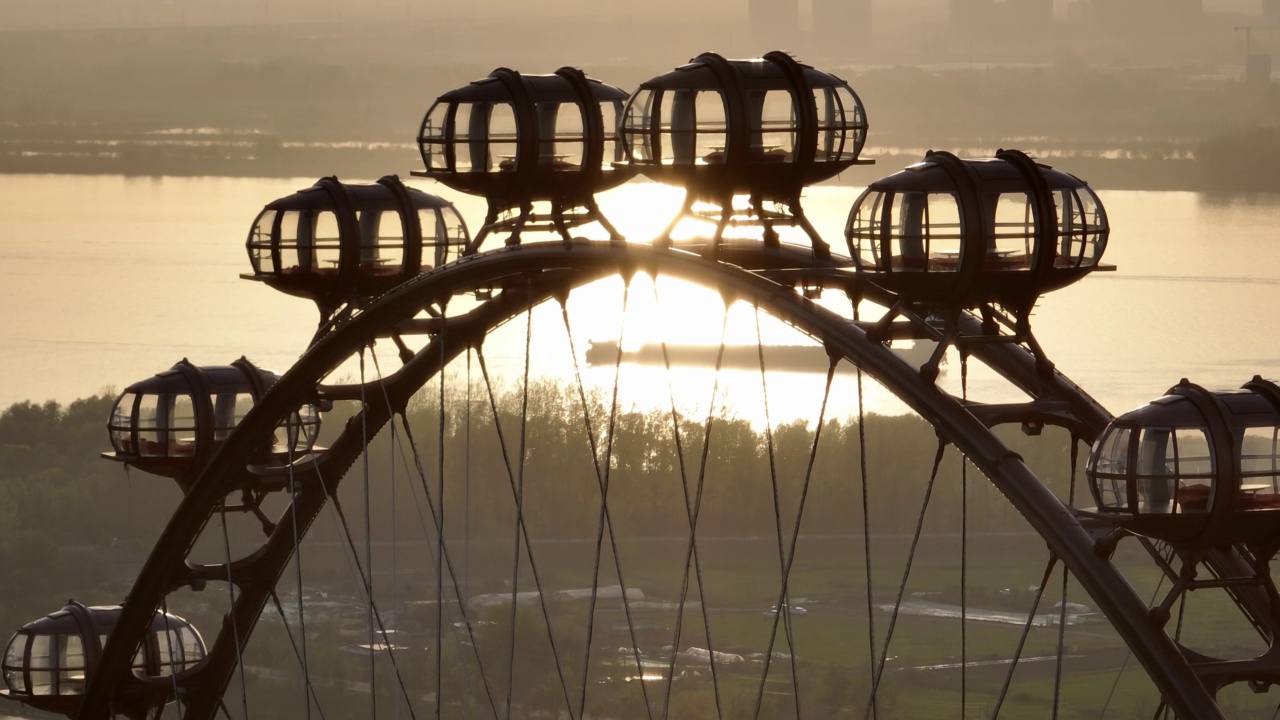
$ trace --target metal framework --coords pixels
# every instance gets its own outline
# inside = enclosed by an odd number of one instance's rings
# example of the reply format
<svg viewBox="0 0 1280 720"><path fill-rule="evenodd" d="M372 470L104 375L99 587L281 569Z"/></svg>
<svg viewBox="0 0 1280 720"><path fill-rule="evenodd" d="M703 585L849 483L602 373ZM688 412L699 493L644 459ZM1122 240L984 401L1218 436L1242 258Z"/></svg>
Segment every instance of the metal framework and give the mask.
<svg viewBox="0 0 1280 720"><path fill-rule="evenodd" d="M442 95L425 115L418 140L426 170L416 174L434 178L458 190L486 197L489 207L484 223L467 250L474 253L490 234L506 235L506 244L519 244L524 232L552 232L567 241L575 227L599 222L615 241L623 239L600 210L593 195L627 181L635 170L620 162L612 129L627 94L618 88L587 77L579 68L564 67L549 75L525 75L508 68L497 68L488 77ZM549 202L549 211L536 212L535 203Z"/></svg>
<svg viewBox="0 0 1280 720"><path fill-rule="evenodd" d="M1033 396L1021 407L968 405L942 391L873 338L865 326L855 325L765 277L672 249L576 243L567 254L560 245L484 254L441 268L394 290L317 344L273 388L194 483L139 576L88 688L78 718L104 718L153 611L174 588L229 577L239 590L235 606L211 648L208 661L185 679L185 718L213 718L242 650L294 551L294 530L305 532L367 442L444 363L480 341L489 331L536 303L596 279L637 270L685 278L760 305L824 344L833 355L849 360L884 385L928 421L996 484L1067 566L1132 649L1171 706L1183 718L1221 718L1211 692L1224 668L1184 654L1119 572L1098 550L1096 533L1056 497L989 429L999 421L1047 422L1068 427L1089 441L1101 431L1110 416L1081 390L1057 373L1043 373L1043 364L1021 343L974 343L971 352ZM260 549L228 566L192 566L187 558L194 543L217 512L229 490L256 481L244 458L339 361L374 340L413 327L421 310L483 285L504 288L477 309L437 326L432 341L381 383L388 400L370 404L321 457L294 470L300 490ZM978 335L983 320L966 315L958 323ZM852 286L856 292L875 293L875 289ZM1264 675L1250 670L1248 680ZM1200 681L1207 672L1215 682Z"/></svg>
<svg viewBox="0 0 1280 720"><path fill-rule="evenodd" d="M1074 482L1076 441L1095 442L1114 426L1111 414L1055 368L1030 328L1029 314L1038 296L1096 270L1108 237L1104 211L1084 182L1009 150L981 163L942 153L872 186L852 211L846 233L850 257L834 255L798 207L801 187L856 162L865 138L866 116L849 86L777 52L757 61L729 61L712 53L640 87L610 140L605 114L622 112L620 92L567 68L551 76L522 76L508 69L442 97L426 116L419 138L429 175L491 199L485 227L455 260L442 235L434 268L425 253L420 209L441 210L443 201L421 202L394 178L360 190L325 178L306 195L267 206L248 242L256 279L319 303L323 323L310 349L278 380L245 371L253 408L223 437L207 372L184 363L169 377L141 383L111 428L118 456L141 448L140 397L195 393L191 425L165 426L202 442L197 461L159 465L185 492L121 608L111 610L111 635L81 661L85 686L48 706L83 720L105 720L115 714L159 716L166 701L177 697L185 720L217 717L269 602L284 616L277 588L294 562L301 613L301 542L326 506L335 508L356 556L337 490L367 477L373 439L413 434L407 417L428 386L439 389L439 485L433 498L416 444L412 457L431 508L436 596L435 713L445 715L441 655L446 575L452 575L456 607L466 608L446 545L444 498L446 374L478 363L513 500L506 700L481 679L494 718L512 707L520 581L531 577L565 708L573 720L585 718L604 540L612 546L632 658L649 717L668 717L689 587L704 591L697 527L713 427L711 409L700 433L701 456L689 460L672 388L670 413L689 535L663 699L649 697L609 501L627 306L636 276L669 279L717 293L726 305L711 392L714 407L726 350L729 306L736 301L755 309L761 395L769 395L760 314L779 320L827 351L829 365L787 545L767 396L765 431L776 526L779 580L755 703L758 716L778 642L795 654L797 608L788 583L837 367L857 370L862 481L867 477L863 379L872 380L930 425L939 441L887 635L892 636L946 446L960 450L963 524L968 522L968 465L982 473L1049 548L1048 564L1018 647L1018 658L1055 565L1065 566L1057 661L1061 674L1068 571L1127 646L1160 694L1158 713L1202 720L1225 718L1218 694L1234 683L1262 692L1280 679L1280 597L1267 565L1280 547L1267 515L1241 536L1230 532L1243 474L1237 463L1214 476L1213 511L1196 521L1189 542L1137 511L1136 472L1090 469L1095 499L1107 478L1131 482L1113 511L1077 511L995 433L998 426L1017 425L1030 436L1052 425L1070 433ZM535 312L559 304L590 452L589 473L601 493L581 678L563 667L523 507ZM669 229L654 245L624 243L596 208L593 194L637 171L685 183L692 203L717 204L715 234L682 248L672 246ZM568 308L572 296L604 281L623 287L607 422L593 422L581 377ZM205 656L164 677L155 661L137 677L138 648L156 650L154 633L173 593L225 585L228 609ZM1267 647L1258 657L1230 660L1191 647L1180 634L1186 597L1193 589L1221 589ZM484 343L525 322L518 436L513 438L495 399ZM287 273L289 252L303 271L303 230L288 236L283 229L313 200L336 214L335 269ZM367 243L361 193L379 211L402 215L399 264L384 273ZM1225 400L1186 383L1174 392L1199 412L1218 459L1234 453ZM1171 589L1145 600L1114 556L1124 539L1141 546ZM1026 398L986 403L969 395L969 361L979 362ZM394 645L374 601L371 558L358 570L367 605L370 658L376 641L395 665ZM747 194L762 239L722 244L735 194ZM332 409L337 402L355 408L324 448L315 444L318 423L300 420L299 408ZM226 534L228 513L253 514L264 533L237 557ZM710 672L716 710L722 716L718 665L704 596L699 598L707 648L695 648ZM872 631L869 714L873 713L891 642L878 646ZM1280 414L1280 389L1258 378L1246 386L1269 419ZM1002 248L1000 201L1014 198L1017 250ZM905 339L932 346L931 358L918 367L890 347ZM949 353L961 359L959 395L939 383L940 364ZM779 243L775 224L794 224L806 231L812 246ZM225 559L210 563L196 549L221 529ZM6 672L45 672L49 660L28 655L23 666L6 657ZM571 230L592 220L601 223L608 240L573 238ZM482 669L472 618L463 614L459 627ZM802 715L799 662L789 654L796 716ZM480 253L482 239L501 230L513 247ZM865 517L868 621L873 613L869 524ZM604 147L622 142L631 164L612 164ZM551 230L555 242L521 243L522 231ZM967 612L966 558L961 560L961 636ZM849 313L818 301L825 293L847 296ZM770 120L770 92L782 99L784 120ZM551 201L551 215L535 215L532 202ZM969 662L961 649L962 709ZM577 124L557 129L562 108ZM777 148L764 140L769 132L785 139ZM315 690L306 677L308 714ZM354 362L359 378L342 375Z"/></svg>
<svg viewBox="0 0 1280 720"><path fill-rule="evenodd" d="M684 66L643 83L627 104L619 132L630 164L651 178L684 186L687 192L683 207L658 239L669 243L675 226L685 217L702 218L716 227L706 243L717 251L729 225L761 226L766 244L775 248L780 240L774 226L801 227L818 259L830 258L829 247L808 220L799 201L802 189L856 164L870 164L860 157L868 127L863 103L845 81L796 61L786 53L774 51L757 60L729 60L715 53L702 53ZM735 209L734 197L747 195L748 208Z"/></svg>
<svg viewBox="0 0 1280 720"><path fill-rule="evenodd" d="M406 186L393 174L370 185L343 184L335 177L320 178L313 186L267 204L253 224L245 246L254 272L242 275L244 279L258 281L284 293L313 300L318 307L322 326L344 305L357 305L435 266L457 258L470 241L465 225L451 202Z"/></svg>

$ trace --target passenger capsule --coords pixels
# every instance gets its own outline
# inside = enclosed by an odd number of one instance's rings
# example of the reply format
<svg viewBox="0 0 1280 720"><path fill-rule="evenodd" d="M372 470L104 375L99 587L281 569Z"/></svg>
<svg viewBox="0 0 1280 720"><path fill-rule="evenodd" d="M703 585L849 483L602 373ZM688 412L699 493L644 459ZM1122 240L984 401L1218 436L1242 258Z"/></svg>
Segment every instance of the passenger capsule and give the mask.
<svg viewBox="0 0 1280 720"><path fill-rule="evenodd" d="M259 369L243 358L228 366L198 367L184 360L169 370L129 386L116 402L107 425L113 451L102 454L105 458L125 463L145 472L178 480L181 485L192 479L255 403L279 377L273 373ZM307 404L293 413L284 426L277 430L273 447L263 449L263 453L281 459L303 456L313 449L320 423L320 416L315 406Z"/></svg>
<svg viewBox="0 0 1280 720"><path fill-rule="evenodd" d="M1239 391L1211 392L1184 380L1165 396L1114 419L1095 443L1085 471L1096 507L1083 512L1108 519L1136 533L1167 541L1176 546L1194 548L1234 542L1271 543L1280 538L1280 387L1257 376Z"/></svg>
<svg viewBox="0 0 1280 720"><path fill-rule="evenodd" d="M853 206L846 228L846 240L858 273L885 290L910 301L943 308L969 308L995 302L1014 311L1028 312L1041 294L1070 284L1093 270L1114 270L1099 263L1110 235L1107 216L1102 203L1085 182L1069 174L1035 162L1020 151L1001 151L991 160L961 160L946 152L930 152L921 162L871 184Z"/></svg>
<svg viewBox="0 0 1280 720"><path fill-rule="evenodd" d="M694 203L710 203L719 209L700 216L720 224L716 240L734 214L733 197L747 195L754 221L765 228L767 240L771 240L773 224L799 226L825 249L799 208L802 188L831 177L857 163L866 140L868 125L864 105L850 86L840 78L800 63L786 53L772 52L759 59L729 60L714 53L705 53L673 71L644 82L630 98L622 120L621 134L628 161L643 173L656 180L686 187L688 194L679 218L694 215ZM767 208L765 203L778 203L781 207Z"/></svg>
<svg viewBox="0 0 1280 720"><path fill-rule="evenodd" d="M593 194L620 184L635 174L633 169L619 162L623 157L617 143L616 122L628 93L585 75L580 69L565 67L549 75L530 75L499 67L487 77L441 95L424 116L418 139L426 175L463 192L487 197L489 205L484 227L478 232L472 247L477 247L491 232L508 233L507 244L519 243L522 231L549 231L568 239L574 227L598 221L614 239L622 239L597 207ZM549 202L550 212L535 212L534 202Z"/></svg>
<svg viewBox="0 0 1280 720"><path fill-rule="evenodd" d="M76 714L88 678L94 670L108 636L118 620L121 606L88 607L73 601L62 609L24 626L12 637L5 652L2 668L5 682L4 696L41 710L68 715ZM125 716L138 717L173 700L174 676L192 668L205 657L206 649L199 632L186 620L171 614L157 613L151 623L150 632L133 660L134 680L122 696L123 706L116 709Z"/></svg>
<svg viewBox="0 0 1280 720"><path fill-rule="evenodd" d="M376 297L408 279L459 256L469 239L465 223L450 202L404 185L396 176L388 176L371 185L343 184L333 177L323 178L313 186L269 203L253 222L246 245L253 272L241 277L262 282L282 292L316 301L324 321L342 304Z"/></svg>

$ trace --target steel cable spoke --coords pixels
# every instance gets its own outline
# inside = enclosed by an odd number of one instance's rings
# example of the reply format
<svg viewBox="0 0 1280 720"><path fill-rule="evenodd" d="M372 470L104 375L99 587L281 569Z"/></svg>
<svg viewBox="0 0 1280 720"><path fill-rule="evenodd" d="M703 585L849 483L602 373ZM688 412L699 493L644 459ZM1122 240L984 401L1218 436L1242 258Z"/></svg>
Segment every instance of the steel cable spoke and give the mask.
<svg viewBox="0 0 1280 720"><path fill-rule="evenodd" d="M300 659L305 680L303 691L304 699L307 703L306 712L307 720L311 719L311 698L314 694L314 689L307 690L311 687L309 656L307 644L302 564L301 537L299 533L299 519L297 511L297 479L295 469L295 459L296 438L292 432L286 433L288 470L288 486L292 531L298 614L301 640ZM299 416L298 424L305 436L308 431ZM314 438L307 437L306 447L314 447ZM290 631L282 609L280 613L285 626L286 632ZM274 589L271 596L279 603ZM300 651L295 646L295 654ZM293 639L290 633L291 644Z"/></svg>
<svg viewBox="0 0 1280 720"><path fill-rule="evenodd" d="M1061 693L1065 647L1065 636L1067 617L1069 577L1068 568L1064 565L1062 571L1062 579L1057 648L1057 658L1054 687L1053 708L1053 719L1057 720L1060 711ZM1073 433L1071 438L1070 453L1070 481L1068 502L1069 506L1074 506L1074 502L1077 474L1078 437Z"/></svg>
<svg viewBox="0 0 1280 720"><path fill-rule="evenodd" d="M894 631L922 532L925 517L939 469L943 458L946 446L945 440L939 436L938 446L929 480L926 487L921 507L900 585L891 615L882 652L874 672L872 693L868 701L866 714L870 713L870 708L875 701L883 674Z"/></svg>
<svg viewBox="0 0 1280 720"><path fill-rule="evenodd" d="M370 609L376 631L385 639L387 632L381 613L378 609L373 590L371 577L360 562L359 551L352 534L346 514L339 499L330 493L329 503L337 517L346 542L345 549L349 550L348 560L353 563ZM411 717L416 717L412 710L410 696L399 667L393 647L388 643L384 643L401 693L409 704ZM369 653L377 659L372 646Z"/></svg>
<svg viewBox="0 0 1280 720"><path fill-rule="evenodd" d="M661 340L661 346L670 401L673 432L673 441L676 452L682 487L682 495L687 517L689 513L689 495L688 476L680 426L680 417L676 404L673 384L671 378L671 365L665 337ZM669 662L666 685L664 690L662 719L667 720L671 690L674 682L674 670L679 650L679 643L682 631L684 608L683 598L678 606L671 654ZM681 598L687 591L689 568L687 558L682 578ZM652 287L655 306L659 306L659 298L657 290L657 282L656 277ZM693 554L697 553L696 544L691 543Z"/></svg>
<svg viewBox="0 0 1280 720"><path fill-rule="evenodd" d="M167 605L167 596L161 600L161 611L165 628L166 648L168 652L168 660L170 667L170 677L179 719L182 720L184 715L182 703L177 702L179 698L177 676L178 671L175 663L171 623ZM185 651L183 657L185 666Z"/></svg>
<svg viewBox="0 0 1280 720"><path fill-rule="evenodd" d="M443 690L443 574L440 570L443 563L442 555L445 543L445 433L446 429L445 356L447 325L443 325L438 339L440 348L438 439L438 476L437 491L439 515L436 525L437 536L435 561L436 571L436 647L435 651L436 669L436 719L442 718ZM464 461L469 468L470 458L468 454ZM401 414L402 424L407 424L407 418Z"/></svg>
<svg viewBox="0 0 1280 720"><path fill-rule="evenodd" d="M758 305L755 309L755 322L757 337L757 351L765 421L766 448L769 466L776 533L780 575L785 574L786 563L783 545L780 500L777 475L775 445L768 399L766 372L762 336L759 319L759 310ZM765 684L767 680L771 663L773 642L776 637L776 615L783 610L781 606L775 605L775 618L768 648L764 659L760 682L757 691L756 706L752 717L758 717L762 703ZM793 638L788 634L788 641L791 645L792 661L793 687L798 687L795 676L794 647Z"/></svg>
<svg viewBox="0 0 1280 720"><path fill-rule="evenodd" d="M369 605L376 630L383 638L387 638L387 629L375 598L372 577L360 563L360 551L356 546L356 538L351 533L351 524L347 519L347 512L342 509L342 505L337 496L329 495L329 502L338 518L339 523L347 542L346 547L349 552L348 558L355 566L357 577L360 578L361 588ZM406 702L410 702L407 688L396 658L396 650L388 643L384 643L387 648L387 655L397 682ZM376 658L375 648L370 647L370 654ZM410 715L415 716L410 705Z"/></svg>
<svg viewBox="0 0 1280 720"><path fill-rule="evenodd" d="M313 700L321 720L325 720L325 715L308 670L304 650L299 645L290 627L281 601L277 592L273 589L270 594L275 610L281 617L283 626L295 656L303 668L304 682L304 698L308 703L307 712L309 718Z"/></svg>
<svg viewBox="0 0 1280 720"><path fill-rule="evenodd" d="M1044 595L1056 564L1058 560L1057 556L1051 553L1041 580L1039 584L1026 622L1023 627L1014 655L1010 663L1010 667L997 698L992 715L992 720L997 719L1011 685L1013 677L1021 657L1041 601Z"/></svg>
<svg viewBox="0 0 1280 720"><path fill-rule="evenodd" d="M626 317L629 301L630 281L624 284L623 306L619 331L618 349L615 357L613 386L610 407L603 475L597 462L595 466L601 494L601 508L598 516L591 591L588 607L586 640L585 638L581 696L579 700L579 717L584 716L587 690L590 674L591 643L594 634L595 616L603 542L608 514L608 493L613 449L616 438L616 426L618 395L623 342L625 337ZM562 312L567 330L569 326L566 311L562 304ZM598 451L593 441L591 448L594 458ZM574 363L576 369L577 361L575 354Z"/></svg>
<svg viewBox="0 0 1280 720"><path fill-rule="evenodd" d="M797 717L802 716L800 705L800 691L795 666L794 634L790 625L791 621L789 601L789 580L795 557L799 534L823 428L832 385L838 360L832 356L829 361L824 393L810 450L804 480L802 486L791 537L783 569L777 611L773 615L773 624L770 641L767 647L765 662L767 668L771 658L779 622L785 612L785 622L788 639L791 643L792 669ZM757 702L754 717L758 718L763 694L763 684ZM779 523L779 536L782 528Z"/></svg>
<svg viewBox="0 0 1280 720"><path fill-rule="evenodd" d="M467 354L466 377L464 447L464 524L463 595L469 595L470 582L470 553L471 479L472 377L472 351L468 349ZM470 681L468 666L463 664L464 687L469 687ZM441 541L439 551L443 558L444 545ZM457 580L454 576L455 593L457 589ZM466 619L464 612L463 617L464 623ZM443 532L440 537L443 541Z"/></svg>
<svg viewBox="0 0 1280 720"><path fill-rule="evenodd" d="M524 505L523 486L524 473L523 456L527 415L529 343L528 339L531 317L531 313L526 325L525 362L526 370L522 386L521 405L521 429L519 449L519 468L513 481L513 492L515 500L517 523L513 533L514 545L512 555L511 588L511 598L509 624L508 663L505 715L507 720L511 720L515 682L515 665L517 630L520 558L521 554ZM499 422L496 406L494 411L495 425ZM505 461L507 454L505 444L502 449ZM511 473L510 461L507 459L508 473Z"/></svg>
<svg viewBox="0 0 1280 720"><path fill-rule="evenodd" d="M1178 614L1174 637L1175 642L1180 643L1185 615L1185 610L1189 593L1184 592L1180 596ZM1162 698L1161 706L1165 708L1163 715L1167 717L1169 710L1167 698Z"/></svg>
<svg viewBox="0 0 1280 720"><path fill-rule="evenodd" d="M321 474L320 467L316 468L316 481L324 494L332 511L336 514L346 542L345 548L350 552L349 559L353 564L365 595L367 603L370 631L372 636L375 624L384 641L387 636L386 629L377 607L372 585L371 548L371 524L369 520L368 458L370 438L368 433L367 416L370 407L365 397L365 377L364 354L366 349L373 353L370 345L362 345L358 355L361 375L361 401L360 424L364 461L366 521L366 553L370 563L368 574L360 562L359 553L344 510L339 500ZM413 712L412 705L393 647L385 642L389 659L401 693L409 706L411 717L416 717ZM371 666L371 695L375 694L376 660L372 638L370 644Z"/></svg>
<svg viewBox="0 0 1280 720"><path fill-rule="evenodd" d="M1109 708L1110 703L1113 698L1120 681L1133 655L1132 649L1128 649L1099 715L1100 720L1104 719ZM1157 581L1156 587L1147 603L1149 606L1153 604L1158 596L1166 578L1165 574L1161 573ZM1167 562L1171 560L1174 553L1171 547L1168 552L1168 556L1165 561Z"/></svg>
<svg viewBox="0 0 1280 720"><path fill-rule="evenodd" d="M367 348L372 355L372 348L364 345L359 352L360 400L361 404L361 429L364 451L361 456L364 506L366 564L369 574L367 594L368 599L366 616L369 633L370 655L370 692L371 718L377 718L377 704L375 636L373 613L373 593L371 583L373 570L371 528L372 524L370 496L369 449L370 439L367 424L367 412L365 354ZM385 642L385 632L383 638Z"/></svg>
<svg viewBox="0 0 1280 720"><path fill-rule="evenodd" d="M424 540L428 547L428 556L432 564L432 570L442 577L437 578L437 585L443 586L443 573L448 572L455 589L454 599L458 603L462 623L466 626L469 622L461 595L457 595L457 582L448 559L447 542L441 543L433 553L431 549L432 538L425 519L417 487L414 483L408 483L410 495ZM459 637L459 628L455 625L453 633L460 663L465 671L467 667L465 654L462 650L463 641ZM404 448L404 442L397 445L399 452L399 458L407 475L412 473ZM437 612L443 611L444 602L442 586L437 595ZM403 433L408 434L406 417L404 413L397 413L400 417ZM439 519L435 512L435 504L429 503L433 518L433 526L438 524ZM440 711L439 706L442 698L437 695L437 715ZM443 640L437 637L437 646L443 646ZM415 468L421 468L420 462L415 462ZM437 687L437 692L441 691L443 687ZM441 651L437 651L437 656L441 656ZM441 685L438 678L436 684ZM464 686L470 685L464 681Z"/></svg>
<svg viewBox="0 0 1280 720"><path fill-rule="evenodd" d="M444 606L443 575L447 571L453 584L461 618L481 672L482 679L496 718L497 712L478 652L464 602L448 555L447 544L444 536L443 501L438 506L432 499L420 453L411 431L404 408L394 413L400 417L402 431L410 446L414 459L414 465L426 496L436 530L436 547L434 553L427 553L432 561L437 583L436 664L436 718L441 716L443 699L442 668L443 637L442 614ZM440 465L437 485L439 496L443 500L444 454L445 448L443 436L445 431L445 393L443 373L441 373L439 432L439 451ZM410 493L423 534L430 550L430 540L416 486L409 482ZM408 475L410 469L404 450L404 444L396 434L394 418L392 424L392 438L393 450L399 448L399 458ZM465 655L459 642L454 644L458 650L460 663L466 673ZM442 355L440 364L443 369L443 353L444 343L440 342ZM470 682L464 681L464 688ZM468 351L468 363L471 356ZM456 626L454 636L458 634ZM443 340L443 332L439 339ZM377 361L374 355L375 367Z"/></svg>
<svg viewBox="0 0 1280 720"><path fill-rule="evenodd" d="M388 423L390 434L389 452L390 456L389 468L390 514L392 565L392 607L399 607L398 594L398 537L396 519L396 451L399 447L403 458L403 450L394 418L398 414L404 420L404 408L394 408L376 353L370 352L370 357L373 363L385 407L390 411L392 422ZM436 640L437 654L442 643L439 628L441 613L440 593L437 593L437 636ZM439 660L437 657L437 718L439 711L439 700L441 693L439 678ZM441 412L443 416L443 400L444 380L442 372L440 376L441 396ZM383 641L389 650L393 643L384 634ZM443 438L440 451L443 463ZM441 417L441 432L443 437L443 417ZM441 580L440 572L437 572L437 583ZM440 342L442 350L445 343ZM372 575L372 565L369 573Z"/></svg>
<svg viewBox="0 0 1280 720"><path fill-rule="evenodd" d="M392 568L391 577L391 597L392 607L398 611L400 607L398 551L398 530L396 518L396 464L394 460L394 455L398 440L395 422L388 423L390 434L388 471L389 498L388 507L390 518L391 544L391 564ZM385 401L389 409L391 404L384 383L382 387ZM382 374L375 355L373 356L375 367L380 378ZM393 645L392 639L384 636L383 641L389 648ZM399 717L398 705L395 716ZM440 690L437 686L437 698ZM397 623L401 620L397 616Z"/></svg>
<svg viewBox="0 0 1280 720"><path fill-rule="evenodd" d="M631 608L627 594L628 586L626 582L611 513L607 502L611 464L622 352L622 340L625 329L626 309L629 303L630 282L624 289L623 320L619 329L618 350L615 359L613 393L611 404L608 445L603 472L601 468L597 440L592 426L588 404L565 299L559 298L562 319L566 332L576 385L583 414L584 426L602 499L601 514L602 528L607 530L622 596L622 602L630 640L647 716L652 720L652 710L643 676L643 666ZM586 696L597 584L594 579L588 617L588 630L583 675L583 690L579 709L581 718L584 712ZM594 577L598 579L601 548L601 538L598 531Z"/></svg>
<svg viewBox="0 0 1280 720"><path fill-rule="evenodd" d="M226 513L226 502L224 496L219 501L219 511L226 562L227 579L230 605L232 609L228 614L231 619L237 670L241 686L242 704L245 719L248 720L249 716L247 693L247 685L242 654L242 647L244 640L240 634L235 612L236 602L235 584L232 575L232 559Z"/></svg>
<svg viewBox="0 0 1280 720"><path fill-rule="evenodd" d="M522 496L524 428L522 426L521 453L522 465L519 478L513 468L502 427L495 391L482 348L477 346L476 353L486 387L502 458L505 465L515 504L516 516L516 544L518 549L522 539L527 554L550 644L566 708L572 717L572 707L558 649L556 644L548 607L545 599L528 529L524 517ZM522 413L527 420L527 380L530 360L528 348L531 320L526 335L525 371L525 383ZM514 673L514 606L513 608L511 673ZM514 594L517 583L519 555L516 555L517 568L512 583ZM508 716L510 712L511 683L508 687ZM513 593L513 606L516 600Z"/></svg>
<svg viewBox="0 0 1280 720"><path fill-rule="evenodd" d="M707 608L706 594L697 547L697 524L700 512L714 418L715 403L723 364L728 318L727 304L723 318L710 400L703 432L699 471L694 497L690 498L690 490L680 441L679 416L675 403L674 390L671 384L670 359L665 337L662 343L662 351L667 374L677 448L680 453L680 462L684 502L691 535L685 553L684 569L667 687L664 696L662 716L665 720L668 716L676 659L678 655L684 614L689 588L689 577L691 566L698 583L705 634L718 718L723 718L713 644Z"/></svg>
<svg viewBox="0 0 1280 720"><path fill-rule="evenodd" d="M967 623L968 617L967 606L968 540L968 459L962 452L960 456L961 470L961 552L960 575L961 595L960 599L961 615L960 623L961 645L961 720L965 718L967 711L967 691L968 687L967 662ZM968 352L960 349L962 399L968 402Z"/></svg>
<svg viewBox="0 0 1280 720"><path fill-rule="evenodd" d="M864 401L864 375L861 365L856 366L859 462L861 486L865 587L867 610L868 640L868 667L874 667L876 651L873 593L873 571L871 545L869 497L869 471L867 457L866 417ZM874 674L869 674L871 681L871 694L872 698L869 715L874 720L877 716L878 705L875 699L875 685ZM853 303L853 316L856 323L860 316L859 303L856 299Z"/></svg>
<svg viewBox="0 0 1280 720"><path fill-rule="evenodd" d="M457 581L457 575L447 545L441 545L439 551L453 584L455 597L458 604L469 643L472 648L494 719L498 720L500 714L479 649L471 622L467 615L466 605ZM437 511L437 503L433 500L427 484L427 477L418 446L412 435L412 431L406 419L402 416L403 429L414 458L416 470L422 485L434 522L439 526L439 518L443 511Z"/></svg>

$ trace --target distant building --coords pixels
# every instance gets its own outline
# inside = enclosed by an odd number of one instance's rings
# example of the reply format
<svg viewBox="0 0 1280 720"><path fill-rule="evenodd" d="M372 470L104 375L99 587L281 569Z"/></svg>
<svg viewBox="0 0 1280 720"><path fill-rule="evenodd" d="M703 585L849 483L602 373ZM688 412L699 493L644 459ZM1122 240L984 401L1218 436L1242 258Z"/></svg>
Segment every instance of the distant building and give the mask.
<svg viewBox="0 0 1280 720"><path fill-rule="evenodd" d="M1054 0L1004 0L1003 7L1003 20L1005 25L1016 31L1036 32L1048 29L1054 21Z"/></svg>
<svg viewBox="0 0 1280 720"><path fill-rule="evenodd" d="M799 40L799 17L800 13L799 0L749 0L748 11L751 41L755 47L754 52L761 55L771 50L797 51Z"/></svg>
<svg viewBox="0 0 1280 720"><path fill-rule="evenodd" d="M1272 57L1268 54L1251 54L1246 57L1246 71L1245 75L1246 85L1263 91L1270 86L1272 67Z"/></svg>
<svg viewBox="0 0 1280 720"><path fill-rule="evenodd" d="M1280 0L1263 0L1263 15L1264 19L1267 24L1280 24Z"/></svg>
<svg viewBox="0 0 1280 720"><path fill-rule="evenodd" d="M1204 15L1204 4L1203 0L1167 0L1168 9L1174 18L1180 20L1187 20L1199 18Z"/></svg>
<svg viewBox="0 0 1280 720"><path fill-rule="evenodd" d="M994 0L949 0L949 22L954 29L968 34L972 34L990 26L994 16Z"/></svg>
<svg viewBox="0 0 1280 720"><path fill-rule="evenodd" d="M812 17L812 35L818 49L825 58L842 59L864 55L872 40L873 14L871 0L813 0Z"/></svg>
<svg viewBox="0 0 1280 720"><path fill-rule="evenodd" d="M1092 0L1090 8L1090 18L1107 29L1117 30L1127 32L1180 25L1184 26L1201 18L1204 13L1204 0Z"/></svg>
<svg viewBox="0 0 1280 720"><path fill-rule="evenodd" d="M1148 11L1153 10L1156 4L1153 0L1093 0L1090 4L1090 20L1104 31L1125 32L1138 28L1148 19Z"/></svg>

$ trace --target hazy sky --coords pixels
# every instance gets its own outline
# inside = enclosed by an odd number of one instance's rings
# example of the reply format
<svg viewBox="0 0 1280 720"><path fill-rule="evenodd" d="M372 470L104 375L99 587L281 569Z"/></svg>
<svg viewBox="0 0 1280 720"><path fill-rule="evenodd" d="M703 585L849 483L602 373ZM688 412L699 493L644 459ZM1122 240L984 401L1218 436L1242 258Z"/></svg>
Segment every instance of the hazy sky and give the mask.
<svg viewBox="0 0 1280 720"><path fill-rule="evenodd" d="M224 23L295 22L309 20L351 21L354 16L374 19L403 17L424 18L466 15L504 17L544 14L594 16L644 16L705 17L719 13L732 14L745 13L746 0L703 0L692 5L685 0L647 0L641 3L604 0L462 0L446 3L439 0L362 0L358 5L340 0L0 0L0 29ZM939 19L945 17L948 0L874 0L876 16L891 22L897 17L922 19L935 12ZM1259 14L1262 0L1203 0L1207 11ZM1059 15L1065 14L1069 4L1086 0L1054 0ZM801 0L801 13L805 16L812 0Z"/></svg>

